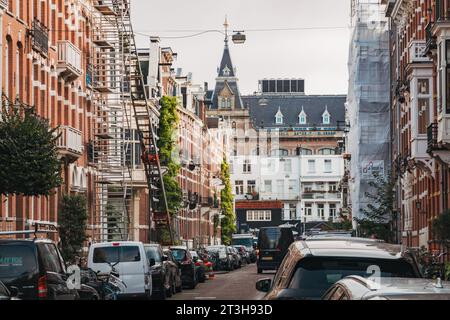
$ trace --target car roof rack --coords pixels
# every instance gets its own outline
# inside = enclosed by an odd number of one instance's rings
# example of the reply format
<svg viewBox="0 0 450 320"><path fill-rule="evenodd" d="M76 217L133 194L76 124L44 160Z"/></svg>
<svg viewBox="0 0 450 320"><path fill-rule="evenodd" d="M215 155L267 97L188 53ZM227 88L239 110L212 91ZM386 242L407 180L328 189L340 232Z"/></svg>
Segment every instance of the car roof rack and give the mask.
<svg viewBox="0 0 450 320"><path fill-rule="evenodd" d="M34 229L28 230L6 231L4 231L0 232L0 236L24 235L34 235L34 240L38 239L38 234L46 234L48 235L52 233L54 234L59 232L55 224L49 223L38 222L34 222L30 225L35 228Z"/></svg>

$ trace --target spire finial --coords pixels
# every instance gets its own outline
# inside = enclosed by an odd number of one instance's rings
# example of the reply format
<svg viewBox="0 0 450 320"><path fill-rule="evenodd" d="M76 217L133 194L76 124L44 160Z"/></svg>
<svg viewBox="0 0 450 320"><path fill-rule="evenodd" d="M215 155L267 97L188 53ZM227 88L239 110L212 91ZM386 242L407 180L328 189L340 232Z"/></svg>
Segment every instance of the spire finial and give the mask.
<svg viewBox="0 0 450 320"><path fill-rule="evenodd" d="M228 40L228 31L229 25L227 15L225 15L225 21L223 27L224 25L225 31L225 41L227 44Z"/></svg>

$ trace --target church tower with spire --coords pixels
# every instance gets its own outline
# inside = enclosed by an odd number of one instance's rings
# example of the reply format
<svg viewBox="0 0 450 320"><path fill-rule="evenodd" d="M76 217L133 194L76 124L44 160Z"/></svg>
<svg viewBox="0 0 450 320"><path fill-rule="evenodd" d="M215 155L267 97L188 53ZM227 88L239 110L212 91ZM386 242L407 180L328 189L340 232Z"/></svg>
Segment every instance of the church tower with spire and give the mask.
<svg viewBox="0 0 450 320"><path fill-rule="evenodd" d="M225 35L223 55L217 73L216 81L214 90L209 92L209 107L207 111L207 116L220 118L224 120L229 127L233 129L233 138L234 144L228 151L233 155L237 155L248 154L250 151L248 143L244 143L238 140L244 137L253 136L253 127L250 118L249 109L244 105L238 85L238 79L236 75L236 70L232 62L229 45L229 40L228 29L229 25L227 19L225 19L224 28L225 26Z"/></svg>

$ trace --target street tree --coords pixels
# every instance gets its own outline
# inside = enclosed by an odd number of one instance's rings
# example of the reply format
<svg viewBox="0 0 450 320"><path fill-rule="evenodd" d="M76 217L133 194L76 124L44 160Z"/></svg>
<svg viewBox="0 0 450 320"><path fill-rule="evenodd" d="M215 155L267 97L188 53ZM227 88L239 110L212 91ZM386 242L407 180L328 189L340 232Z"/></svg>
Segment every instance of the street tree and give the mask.
<svg viewBox="0 0 450 320"><path fill-rule="evenodd" d="M19 102L13 103L4 96L0 116L0 194L8 195L13 194L27 196L49 196L52 190L62 184L61 171L61 162L58 160L56 142L58 138L57 129L52 129L48 120L40 117L36 114L35 109Z"/></svg>
<svg viewBox="0 0 450 320"><path fill-rule="evenodd" d="M374 179L368 183L371 188L371 191L366 193L366 197L371 201L362 211L362 218L353 218L358 224L359 234L364 237L372 237L384 240L391 243L395 241L395 232L394 223L396 220L396 213L394 210L395 188L395 181L389 173L386 178L377 172L373 173Z"/></svg>
<svg viewBox="0 0 450 320"><path fill-rule="evenodd" d="M77 195L64 195L61 202L58 216L59 230L59 234L61 241L60 245L62 254L65 259L70 262L74 261L76 256L80 253L86 238L86 234L87 220L88 216L85 196L76 194Z"/></svg>

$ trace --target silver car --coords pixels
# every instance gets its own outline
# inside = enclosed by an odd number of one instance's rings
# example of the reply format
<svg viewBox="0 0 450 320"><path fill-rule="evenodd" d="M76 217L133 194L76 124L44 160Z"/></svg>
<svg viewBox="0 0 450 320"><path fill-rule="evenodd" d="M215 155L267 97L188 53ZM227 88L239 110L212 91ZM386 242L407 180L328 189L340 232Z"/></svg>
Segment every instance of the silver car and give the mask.
<svg viewBox="0 0 450 320"><path fill-rule="evenodd" d="M434 280L419 278L366 278L359 276L348 276L334 284L323 296L322 300L450 300L450 282L445 282L438 280Z"/></svg>

